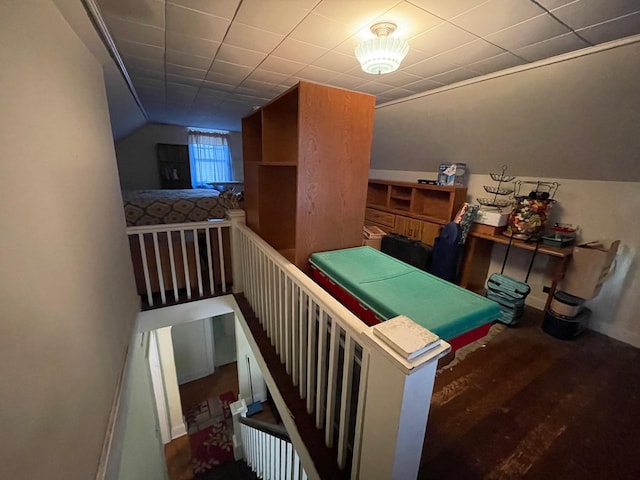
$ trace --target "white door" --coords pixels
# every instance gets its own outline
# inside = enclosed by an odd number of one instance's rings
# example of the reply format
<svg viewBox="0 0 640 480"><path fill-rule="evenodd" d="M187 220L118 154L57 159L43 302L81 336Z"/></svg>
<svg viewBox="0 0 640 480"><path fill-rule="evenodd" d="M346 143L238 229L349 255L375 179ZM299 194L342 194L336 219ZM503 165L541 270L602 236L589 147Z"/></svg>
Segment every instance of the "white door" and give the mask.
<svg viewBox="0 0 640 480"><path fill-rule="evenodd" d="M201 378L214 373L214 354L212 324L211 318L176 325L172 327L172 339L177 377L179 385L181 384Z"/></svg>

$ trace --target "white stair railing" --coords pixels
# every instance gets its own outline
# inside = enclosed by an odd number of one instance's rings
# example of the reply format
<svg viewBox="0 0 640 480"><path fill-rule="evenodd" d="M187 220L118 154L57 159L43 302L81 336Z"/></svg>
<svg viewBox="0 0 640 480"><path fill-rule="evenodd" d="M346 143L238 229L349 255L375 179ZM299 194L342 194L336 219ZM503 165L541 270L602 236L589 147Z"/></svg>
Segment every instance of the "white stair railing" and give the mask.
<svg viewBox="0 0 640 480"><path fill-rule="evenodd" d="M244 224L242 212L231 215L234 265L234 277L243 288L244 295L269 338L298 391L300 398L306 400L307 411L315 416L317 428L324 429L326 446L337 448L337 463L340 468L351 466L351 478L384 478L411 479L417 476L437 362L451 349L446 342L411 361L401 358L372 333L371 329Z"/></svg>
<svg viewBox="0 0 640 480"><path fill-rule="evenodd" d="M226 220L128 227L127 232L129 238L138 292L145 294L148 305L152 307L157 300L162 305L168 304L167 295L172 296L174 303L182 299L190 300L203 298L227 292L227 283L230 279L230 253L230 221Z"/></svg>
<svg viewBox="0 0 640 480"><path fill-rule="evenodd" d="M258 477L265 480L307 480L307 474L302 465L299 457L288 436L282 427L267 428L265 423L263 428L256 424L264 423L241 418L240 427L244 452L244 460ZM278 433L275 429L282 430L284 433Z"/></svg>

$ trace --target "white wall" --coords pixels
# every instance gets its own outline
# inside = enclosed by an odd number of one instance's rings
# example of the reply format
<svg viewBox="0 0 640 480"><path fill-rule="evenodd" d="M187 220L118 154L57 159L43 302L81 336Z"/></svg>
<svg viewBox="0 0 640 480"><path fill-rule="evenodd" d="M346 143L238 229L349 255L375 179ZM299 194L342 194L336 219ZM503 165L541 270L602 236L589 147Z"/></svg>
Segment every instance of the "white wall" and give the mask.
<svg viewBox="0 0 640 480"><path fill-rule="evenodd" d="M550 64L533 64L531 68L488 80L455 86L420 97L376 108L371 168L413 171L435 171L441 162L465 162L472 173L485 174L495 171L502 165L508 165L510 173L519 176L640 182L640 164L637 160L640 149L640 137L637 132L640 121L640 42L602 51L587 50L595 53Z"/></svg>
<svg viewBox="0 0 640 480"><path fill-rule="evenodd" d="M214 350L212 324L212 319L208 318L187 323L176 325L172 328L171 332L173 344L174 358L178 381L180 385L209 375L214 373Z"/></svg>
<svg viewBox="0 0 640 480"><path fill-rule="evenodd" d="M149 334L136 334L131 338L128 357L128 370L126 380L126 385L120 407L123 422L122 430L117 447L118 451L112 451L110 459L117 462L108 478L115 480L160 480L167 479L168 475L163 445L160 436L155 403L148 362Z"/></svg>
<svg viewBox="0 0 640 480"><path fill-rule="evenodd" d="M187 127L159 124L147 124L116 143L116 152L121 185L122 189L155 189L160 188L160 179L157 166L156 143L162 143L187 145L188 141ZM230 145L232 156L234 180L243 180L242 169L242 145L240 132L230 132Z"/></svg>
<svg viewBox="0 0 640 480"><path fill-rule="evenodd" d="M263 375L258 366L258 364L238 319L236 317L235 333L236 331L236 347L238 363L239 393L239 398L245 399L247 405L255 401L259 401L264 402L267 398L267 390ZM250 370L251 374L249 377L249 367L247 359L250 361ZM253 389L253 398L250 390Z"/></svg>
<svg viewBox="0 0 640 480"><path fill-rule="evenodd" d="M125 230L102 68L50 0L1 1L0 6L0 91L2 95L0 114L0 157L3 163L0 178L0 320L0 380L0 421L4 434L0 444L0 478L22 479L45 478L52 479L95 478L111 410L138 305Z"/></svg>

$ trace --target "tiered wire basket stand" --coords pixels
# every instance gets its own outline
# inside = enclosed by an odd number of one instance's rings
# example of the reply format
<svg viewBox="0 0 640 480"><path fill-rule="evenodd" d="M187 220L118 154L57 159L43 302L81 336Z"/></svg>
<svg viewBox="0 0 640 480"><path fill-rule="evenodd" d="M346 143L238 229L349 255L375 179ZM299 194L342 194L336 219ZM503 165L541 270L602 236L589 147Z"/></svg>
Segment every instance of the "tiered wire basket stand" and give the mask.
<svg viewBox="0 0 640 480"><path fill-rule="evenodd" d="M504 208L511 207L512 203L511 199L503 198L512 194L514 189L504 185L514 181L516 177L506 174L507 167L506 165L502 167L501 173L491 173L490 176L493 181L497 182L497 186L484 185L484 190L493 196L476 199L483 207L491 207L501 211Z"/></svg>

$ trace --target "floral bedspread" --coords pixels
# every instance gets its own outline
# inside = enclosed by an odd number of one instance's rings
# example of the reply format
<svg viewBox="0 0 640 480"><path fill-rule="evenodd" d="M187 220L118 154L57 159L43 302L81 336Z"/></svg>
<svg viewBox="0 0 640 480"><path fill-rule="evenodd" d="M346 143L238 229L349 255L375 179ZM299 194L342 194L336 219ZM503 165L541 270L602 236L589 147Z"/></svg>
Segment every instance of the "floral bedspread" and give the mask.
<svg viewBox="0 0 640 480"><path fill-rule="evenodd" d="M122 192L127 226L134 226L204 221L211 218L224 218L227 210L233 208L239 208L241 200L238 196L229 192L219 192L215 190L200 189L168 190L130 190Z"/></svg>

